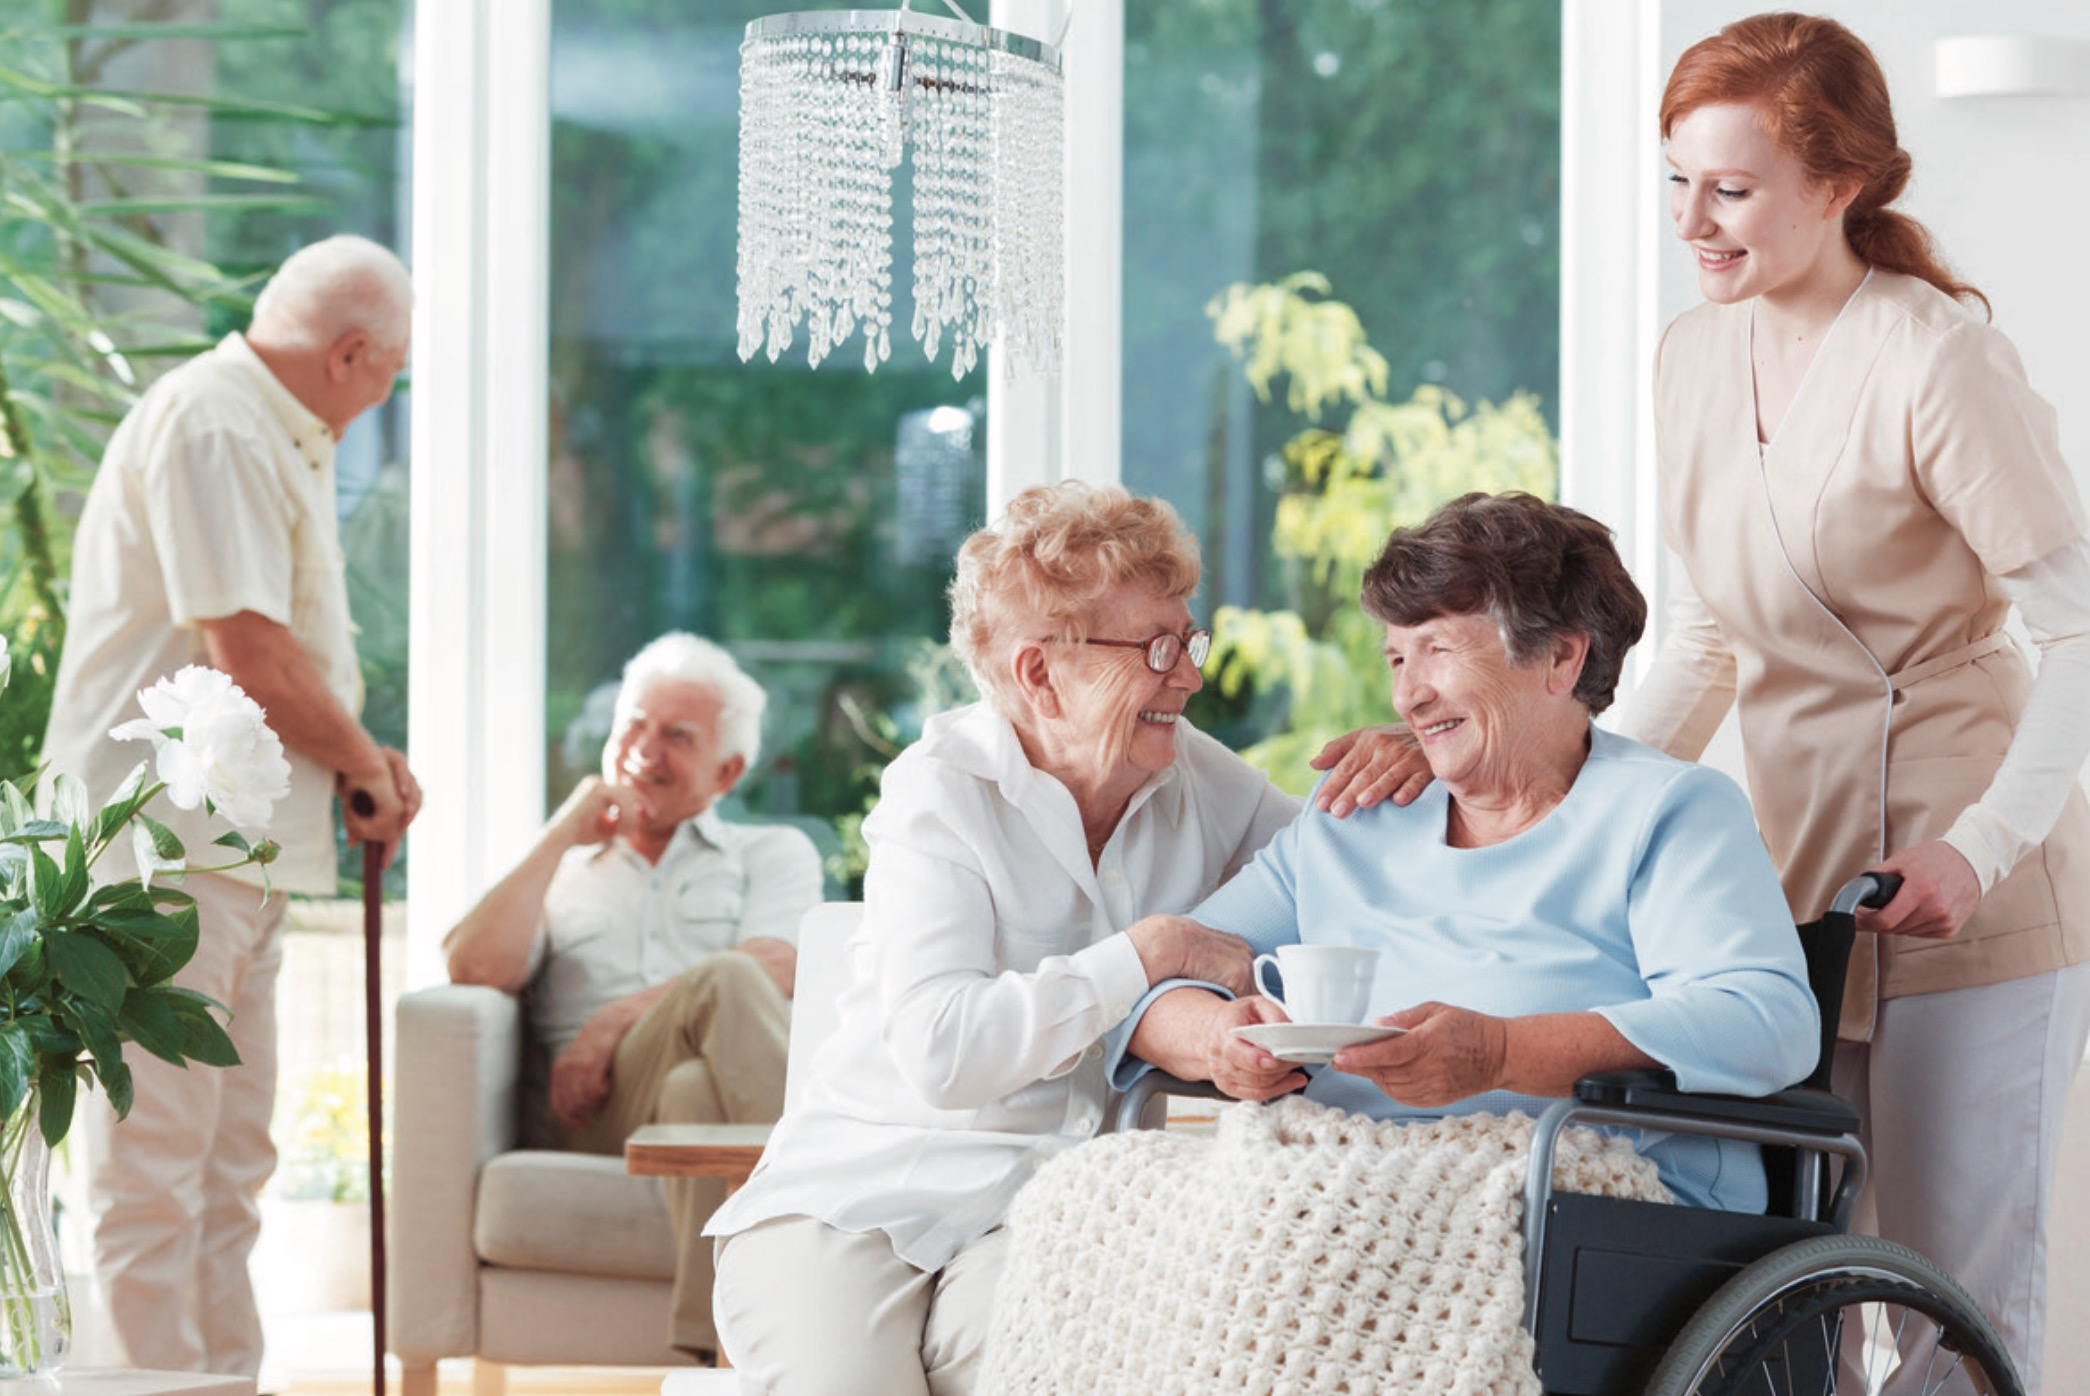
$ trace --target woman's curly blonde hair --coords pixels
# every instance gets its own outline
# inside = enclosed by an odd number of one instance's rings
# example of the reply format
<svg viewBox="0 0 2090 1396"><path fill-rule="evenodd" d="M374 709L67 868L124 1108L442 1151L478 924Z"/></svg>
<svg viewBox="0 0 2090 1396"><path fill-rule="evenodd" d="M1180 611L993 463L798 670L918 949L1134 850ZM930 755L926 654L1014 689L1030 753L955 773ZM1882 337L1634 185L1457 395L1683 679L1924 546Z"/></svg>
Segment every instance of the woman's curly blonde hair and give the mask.
<svg viewBox="0 0 2090 1396"><path fill-rule="evenodd" d="M1108 591L1127 584L1144 585L1166 599L1188 598L1197 588L1202 571L1197 543L1173 508L1162 499L1135 497L1123 489L1070 481L1027 489L1012 500L999 525L978 531L962 545L950 589L951 643L985 699L1007 715L1016 716L1007 658L1020 643L1046 637L1081 639L1087 635L1096 602Z"/></svg>

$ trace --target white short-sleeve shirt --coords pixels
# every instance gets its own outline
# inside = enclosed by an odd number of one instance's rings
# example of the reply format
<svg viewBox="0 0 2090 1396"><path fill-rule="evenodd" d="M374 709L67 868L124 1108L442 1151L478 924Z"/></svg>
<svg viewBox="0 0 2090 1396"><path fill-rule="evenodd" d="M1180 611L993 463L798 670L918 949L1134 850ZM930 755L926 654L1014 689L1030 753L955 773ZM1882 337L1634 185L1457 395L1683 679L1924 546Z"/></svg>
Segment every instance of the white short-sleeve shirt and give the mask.
<svg viewBox="0 0 2090 1396"><path fill-rule="evenodd" d="M707 809L679 826L657 863L649 862L620 838L566 852L547 891L530 962L529 1004L531 1028L553 1057L565 1049L595 1013L610 1003L679 977L707 957L760 937L797 944L799 922L823 896L820 855L806 834L788 825L735 824Z"/></svg>
<svg viewBox="0 0 2090 1396"><path fill-rule="evenodd" d="M50 769L75 774L101 802L148 752L142 744L113 742L106 735L118 723L142 715L136 693L188 664L209 663L199 623L251 610L285 626L304 647L330 692L352 712L360 710L361 692L338 533L332 431L277 380L236 332L154 384L114 433L89 493L74 542L71 604L44 752ZM295 892L331 892L336 884L331 770L286 747L292 773L289 793L276 807L269 831L284 851L268 874L274 886ZM195 862L227 826L199 811L184 814L162 800L152 812L180 836ZM128 845L119 840L97 871L120 878L133 870ZM230 875L259 883L261 870L249 866Z"/></svg>

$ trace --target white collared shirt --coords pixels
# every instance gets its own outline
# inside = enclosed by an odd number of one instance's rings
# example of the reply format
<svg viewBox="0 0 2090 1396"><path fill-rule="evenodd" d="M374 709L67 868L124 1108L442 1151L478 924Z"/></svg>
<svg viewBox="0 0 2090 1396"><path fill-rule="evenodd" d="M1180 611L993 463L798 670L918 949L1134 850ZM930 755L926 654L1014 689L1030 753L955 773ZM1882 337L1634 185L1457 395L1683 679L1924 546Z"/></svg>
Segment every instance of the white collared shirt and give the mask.
<svg viewBox="0 0 2090 1396"><path fill-rule="evenodd" d="M755 938L768 937L796 945L799 921L823 897L820 854L803 832L787 825L732 824L707 809L678 827L658 863L650 863L620 838L566 852L548 889L530 959L529 1018L537 1037L555 1057L602 1006L681 976L706 957Z"/></svg>
<svg viewBox="0 0 2090 1396"><path fill-rule="evenodd" d="M361 690L338 533L333 432L276 379L238 333L158 380L126 416L109 442L75 534L68 630L54 693L45 753L50 769L77 775L101 803L149 750L144 744L111 742L109 729L142 713L136 694L188 664L209 664L200 623L251 610L290 629L332 694L352 713L360 710ZM289 747L290 793L277 803L268 832L284 849L268 875L274 886L288 891L330 893L337 887L332 772ZM209 843L226 829L224 822L159 801L150 812L181 836L192 863L219 861ZM96 869L99 876L122 877L134 870L128 841L119 840ZM259 884L262 871L250 866L230 875Z"/></svg>
<svg viewBox="0 0 2090 1396"><path fill-rule="evenodd" d="M885 772L880 802L863 827L871 852L862 926L849 943L851 982L839 1001L840 1024L814 1060L812 1082L787 1109L752 1179L712 1218L708 1232L727 1235L774 1217L805 1214L847 1231L884 1230L903 1259L927 1271L941 1268L960 1247L999 1224L1015 1191L1047 1157L1096 1133L1108 1102L1104 1036L1121 1025L1149 982L1125 929L1147 913L1185 911L1246 863L1300 806L1222 745L1181 722L1176 762L1141 786L1093 867L1075 800L1061 782L1029 765L1010 722L983 703L939 716Z"/></svg>

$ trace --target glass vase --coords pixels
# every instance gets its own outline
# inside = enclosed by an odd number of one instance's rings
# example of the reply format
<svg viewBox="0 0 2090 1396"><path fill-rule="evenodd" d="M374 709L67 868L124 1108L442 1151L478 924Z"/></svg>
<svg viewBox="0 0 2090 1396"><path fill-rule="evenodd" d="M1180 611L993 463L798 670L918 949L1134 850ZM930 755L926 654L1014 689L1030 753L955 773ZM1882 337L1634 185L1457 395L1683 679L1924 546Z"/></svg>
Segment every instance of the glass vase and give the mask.
<svg viewBox="0 0 2090 1396"><path fill-rule="evenodd" d="M39 1094L33 1089L0 1128L0 1170L4 1170L5 1190L0 1212L0 1379L55 1372L70 1349L71 1319L63 1271L59 1258L49 1193L50 1153L38 1124Z"/></svg>

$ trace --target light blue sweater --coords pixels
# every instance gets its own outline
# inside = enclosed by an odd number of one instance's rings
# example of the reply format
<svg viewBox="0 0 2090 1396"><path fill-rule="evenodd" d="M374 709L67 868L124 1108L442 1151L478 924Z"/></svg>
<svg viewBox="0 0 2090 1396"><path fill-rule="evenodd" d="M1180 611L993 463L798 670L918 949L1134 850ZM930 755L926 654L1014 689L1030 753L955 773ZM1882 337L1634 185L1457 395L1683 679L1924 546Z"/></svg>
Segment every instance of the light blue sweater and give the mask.
<svg viewBox="0 0 2090 1396"><path fill-rule="evenodd" d="M1278 834L1249 867L1190 913L1196 920L1246 937L1259 953L1295 941L1372 946L1383 952L1373 993L1372 1019L1431 999L1502 1017L1594 1009L1630 1042L1672 1070L1683 1090L1761 1095L1793 1084L1814 1066L1820 1029L1798 938L1745 797L1730 779L1711 769L1679 762L1623 737L1593 728L1591 752L1565 799L1535 826L1499 845L1465 850L1445 843L1448 793L1435 783L1411 806L1380 805L1339 820L1310 807ZM1644 1132L1640 1142L1680 1200L1696 1205L1761 1212L1766 1197L1761 1159L1753 1145ZM1544 1100L1497 1092L1431 1111L1404 1107L1362 1077L1323 1068L1312 1071L1308 1098L1382 1119L1544 1107ZM1157 986L1135 1010L1120 1043L1149 1001L1182 982ZM1129 1058L1116 1071L1121 1086L1143 1069Z"/></svg>

